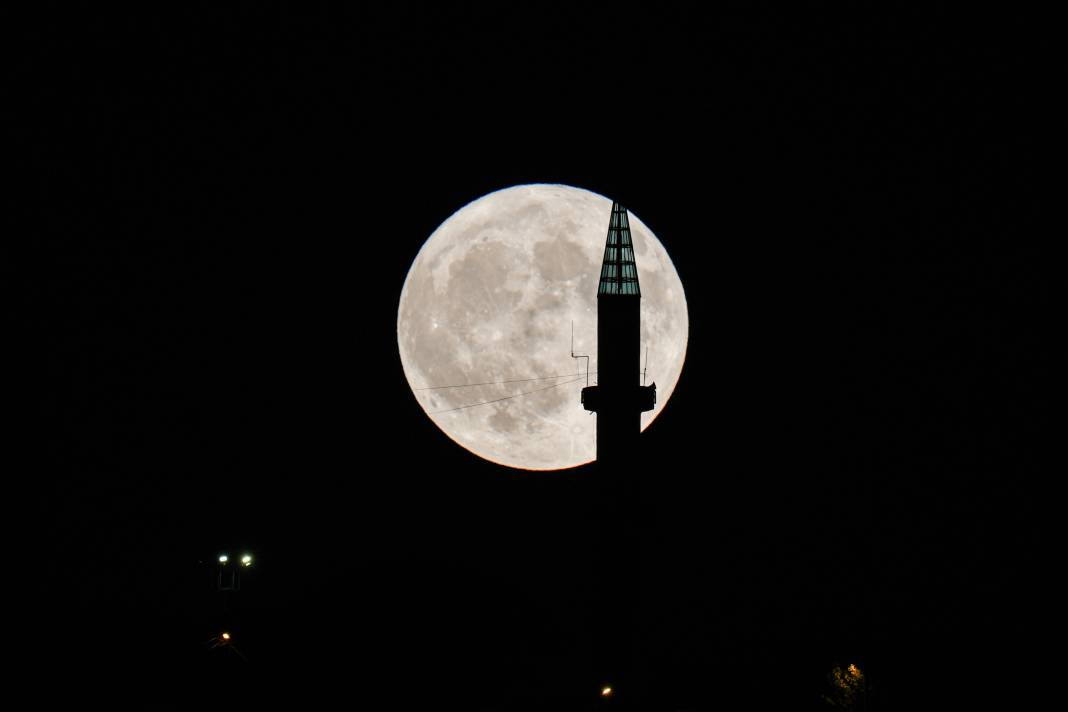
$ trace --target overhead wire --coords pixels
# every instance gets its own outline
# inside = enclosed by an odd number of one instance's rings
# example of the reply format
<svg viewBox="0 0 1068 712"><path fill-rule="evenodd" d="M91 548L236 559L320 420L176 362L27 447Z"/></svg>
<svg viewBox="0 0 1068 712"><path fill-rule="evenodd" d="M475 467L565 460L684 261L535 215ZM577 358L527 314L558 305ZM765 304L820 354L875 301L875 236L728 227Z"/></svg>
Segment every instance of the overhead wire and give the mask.
<svg viewBox="0 0 1068 712"><path fill-rule="evenodd" d="M430 412L430 414L440 414L457 411L507 400L518 397L552 389L561 386L576 383L584 379L585 374L580 374L577 378L524 392L486 401ZM541 379L521 379L524 380L543 380Z"/></svg>
<svg viewBox="0 0 1068 712"><path fill-rule="evenodd" d="M480 383L448 385L414 388L413 391L437 390L493 385L529 382L559 378L567 378L586 375L584 373L577 373L553 375L533 378L521 379L514 379ZM596 373L596 371L591 371L591 373Z"/></svg>

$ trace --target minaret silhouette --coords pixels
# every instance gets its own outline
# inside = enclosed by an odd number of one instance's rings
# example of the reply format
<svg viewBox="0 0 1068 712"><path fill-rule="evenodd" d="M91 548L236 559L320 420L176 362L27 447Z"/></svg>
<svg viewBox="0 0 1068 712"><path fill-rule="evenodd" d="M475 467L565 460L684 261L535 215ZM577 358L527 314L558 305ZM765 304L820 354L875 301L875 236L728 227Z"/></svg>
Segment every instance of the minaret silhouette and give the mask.
<svg viewBox="0 0 1068 712"><path fill-rule="evenodd" d="M599 483L598 514L600 521L601 546L594 617L594 648L600 685L614 689L613 707L620 709L641 709L644 683L637 667L638 622L634 615L640 583L637 521L643 511L636 474L641 460L637 445L641 429L641 413L655 407L655 385L645 387L640 384L640 288L627 211L623 206L613 202L598 290L597 364L598 384L582 389L582 405L596 414L596 476Z"/></svg>
<svg viewBox="0 0 1068 712"><path fill-rule="evenodd" d="M627 210L614 201L609 225L598 290L598 340L597 355L598 385L582 389L582 403L586 409L597 413L596 438L596 458L602 469L609 470L632 462L641 428L641 412L652 410L655 404L655 385L646 387L639 384L640 360L640 288Z"/></svg>

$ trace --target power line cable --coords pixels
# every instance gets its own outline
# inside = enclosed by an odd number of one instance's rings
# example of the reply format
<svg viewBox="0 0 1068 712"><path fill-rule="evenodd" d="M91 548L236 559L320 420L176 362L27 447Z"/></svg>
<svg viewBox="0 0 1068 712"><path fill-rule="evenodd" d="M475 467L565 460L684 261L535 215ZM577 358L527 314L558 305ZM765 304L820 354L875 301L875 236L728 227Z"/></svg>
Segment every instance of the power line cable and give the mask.
<svg viewBox="0 0 1068 712"><path fill-rule="evenodd" d="M578 378L544 387L487 401L431 412L431 414L440 414L457 411L498 402L558 387L564 385L575 383L585 378L585 374L581 374ZM540 379L530 379L534 381Z"/></svg>
<svg viewBox="0 0 1068 712"><path fill-rule="evenodd" d="M467 384L448 385L427 387L413 388L414 391L436 390L493 385L528 382L558 378L568 378L583 375L578 373L546 376L534 378L505 380L490 382ZM591 371L591 373L596 373L596 371Z"/></svg>

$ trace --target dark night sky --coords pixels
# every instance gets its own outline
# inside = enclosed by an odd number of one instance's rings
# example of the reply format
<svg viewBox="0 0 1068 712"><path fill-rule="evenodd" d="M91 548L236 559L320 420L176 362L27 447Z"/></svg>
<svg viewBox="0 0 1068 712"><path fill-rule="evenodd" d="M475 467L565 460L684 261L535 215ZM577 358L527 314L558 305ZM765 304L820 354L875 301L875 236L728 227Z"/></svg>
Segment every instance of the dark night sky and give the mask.
<svg viewBox="0 0 1068 712"><path fill-rule="evenodd" d="M641 509L627 519L635 538L632 617L651 709L702 709L740 702L818 709L824 677L835 663L858 661L869 673L881 708L910 709L1019 692L1039 633L1036 411L1044 355L1033 313L1048 286L1039 273L1032 136L1017 121L1035 108L1028 20L1002 17L967 27L955 17L737 12L579 15L566 3L525 10L282 10L249 3L137 15L60 10L13 22L21 36L9 91L19 98L20 233L15 245L16 327L26 329L29 407L16 436L34 452L13 476L28 526L13 542L32 551L17 616L36 629L22 656L41 678L62 673L75 693L101 699L222 701L229 696L336 696L355 703L380 694L503 710L528 702L562 709L587 685L603 535L598 534L603 497L588 469L530 475L485 463L454 445L421 413L404 380L396 352L395 316L402 281L423 240L458 207L490 190L526 182L566 182L621 200L654 229L672 256L688 293L691 327L687 364L671 404L645 436ZM209 580L213 556L243 546L257 553L238 625L250 667L203 651L218 622Z"/></svg>

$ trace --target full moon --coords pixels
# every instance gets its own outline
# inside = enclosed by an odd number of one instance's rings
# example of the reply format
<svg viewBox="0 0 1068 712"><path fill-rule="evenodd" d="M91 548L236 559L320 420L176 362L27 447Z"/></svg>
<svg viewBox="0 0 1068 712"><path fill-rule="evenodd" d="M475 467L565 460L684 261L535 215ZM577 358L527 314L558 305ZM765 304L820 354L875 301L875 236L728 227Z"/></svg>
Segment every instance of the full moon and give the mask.
<svg viewBox="0 0 1068 712"><path fill-rule="evenodd" d="M400 358L407 381L422 409L447 436L476 455L502 465L530 470L556 470L582 465L594 459L596 418L580 404L580 389L587 384L587 359L572 359L572 323L575 354L588 355L589 385L597 383L597 289L612 205L610 198L567 185L532 184L492 192L462 207L433 232L419 251L405 279L400 298L397 327ZM634 213L629 215L641 290L641 364L646 373L635 373L635 382L657 383L656 409L641 415L643 431L667 404L682 370L688 338L688 313L682 283L663 245Z"/></svg>

